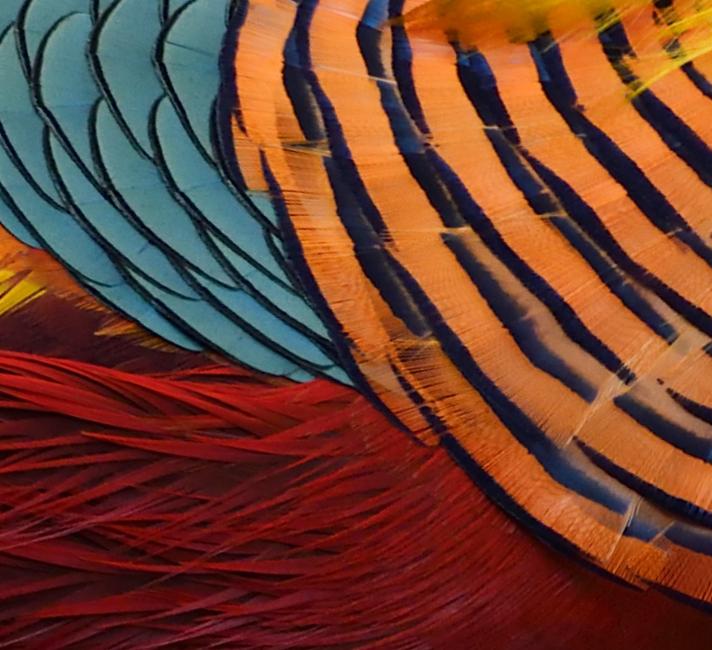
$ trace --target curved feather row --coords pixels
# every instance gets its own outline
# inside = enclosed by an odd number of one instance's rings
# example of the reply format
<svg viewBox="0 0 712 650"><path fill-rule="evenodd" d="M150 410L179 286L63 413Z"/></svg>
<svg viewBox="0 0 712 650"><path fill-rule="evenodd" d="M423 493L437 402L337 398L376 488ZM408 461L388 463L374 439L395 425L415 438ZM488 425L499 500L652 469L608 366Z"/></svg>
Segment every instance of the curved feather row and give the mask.
<svg viewBox="0 0 712 650"><path fill-rule="evenodd" d="M95 295L167 341L193 351L209 348L259 370L301 381L321 374L358 385L372 404L331 383L284 386L224 368L146 377L32 355L2 354L0 381L7 436L4 548L13 577L41 563L60 566L60 576L10 588L6 636L19 643L48 634L84 609L108 622L61 630L69 644L89 644L110 628L119 648L137 634L153 636L157 645L216 640L253 647L301 643L408 647L429 634L461 644L473 628L411 608L422 591L437 608L481 606L454 557L481 532L472 511L451 506L462 497L459 474L440 460L448 452L487 493L541 536L634 585L654 584L697 602L712 602L712 323L711 61L705 3L604 1L532 3L476 21L459 12L489 5L391 0L149 0L7 0L0 13L0 180L1 222L27 246L45 248ZM57 269L43 260L0 273L0 309L14 318L48 318L41 273ZM334 580L356 583L339 622L326 637L323 608L304 624L294 621L297 604L333 601ZM450 507L439 537L423 536L432 496L441 490ZM408 577L432 538L447 549L416 584ZM395 431L373 404L429 446L394 445ZM388 569L363 555L373 527ZM371 607L372 584L380 579L392 607ZM169 593L156 586L196 570L195 578ZM353 623L355 612L377 618L375 632ZM63 297L79 298L62 277L51 296ZM107 327L113 333L136 335L116 320ZM358 560L336 543L352 539ZM106 312L90 300L83 315ZM127 619L139 627L117 632ZM72 346L57 340L60 356ZM249 518L264 511L267 524Z"/></svg>
<svg viewBox="0 0 712 650"><path fill-rule="evenodd" d="M656 583L693 599L712 602L712 196L711 57L702 54L659 75L659 66L699 41L698 27L684 31L681 16L701 16L702 8L690 2L550 2L546 13L524 13L540 3L507 3L535 32L516 30L498 14L457 23L457 8L483 8L493 3L430 3L419 20L420 1L354 0L250 0L234 19L234 108L232 126L235 154L245 188L270 190L275 210L287 224L288 251L334 332L343 331L358 382L363 381L399 422L425 442L441 444L489 494L543 537L632 583Z"/></svg>
<svg viewBox="0 0 712 650"><path fill-rule="evenodd" d="M212 349L259 370L300 380L324 374L346 382L323 326L284 261L279 231L270 220L271 210L261 197L239 192L224 179L212 116L220 82L219 54L231 8L229 0L191 0L183 3L160 0L6 0L0 11L0 222L23 242L47 249L95 296L162 338L189 350Z"/></svg>

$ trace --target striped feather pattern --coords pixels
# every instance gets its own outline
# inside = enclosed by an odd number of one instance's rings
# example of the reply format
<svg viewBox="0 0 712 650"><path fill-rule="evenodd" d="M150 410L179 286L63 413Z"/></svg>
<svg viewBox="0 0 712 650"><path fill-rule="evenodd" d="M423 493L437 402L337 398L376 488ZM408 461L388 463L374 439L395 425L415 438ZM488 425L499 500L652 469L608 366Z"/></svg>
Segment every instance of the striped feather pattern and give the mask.
<svg viewBox="0 0 712 650"><path fill-rule="evenodd" d="M232 104L233 177L245 191L269 191L292 259L305 286L334 332L339 332L354 382L364 386L402 425L427 444L441 444L489 494L541 536L630 582L657 584L696 600L712 602L712 225L710 88L712 61L701 44L712 42L703 2L556 2L518 29L484 13L477 22L466 14L488 3L363 0L249 0L232 19L233 43L225 52L235 76L225 89Z"/></svg>
<svg viewBox="0 0 712 650"><path fill-rule="evenodd" d="M3 0L0 17L0 223L24 243L49 250L93 295L164 339L189 350L211 349L260 371L303 380L322 375L348 382L322 324L284 260L282 240L265 196L240 192L224 176L213 115L220 83L219 54L232 6L228 0Z"/></svg>

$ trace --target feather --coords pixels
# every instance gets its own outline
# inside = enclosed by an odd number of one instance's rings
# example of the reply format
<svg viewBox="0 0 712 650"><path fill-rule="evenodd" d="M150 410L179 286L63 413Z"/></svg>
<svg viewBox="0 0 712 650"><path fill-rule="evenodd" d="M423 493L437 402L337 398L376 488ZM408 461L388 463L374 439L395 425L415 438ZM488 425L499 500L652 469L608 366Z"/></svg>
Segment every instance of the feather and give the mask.
<svg viewBox="0 0 712 650"><path fill-rule="evenodd" d="M592 647L705 648L712 636L708 617L651 591L635 592L590 573L526 537L476 491L443 451L415 446L352 390L322 381L300 386L261 378L231 367L205 364L165 373L129 372L70 360L4 351L0 357L0 493L2 532L0 539L0 638L7 647L44 648L142 647L352 648L474 647L507 649Z"/></svg>
<svg viewBox="0 0 712 650"><path fill-rule="evenodd" d="M650 85L673 69L695 60L712 49L712 33L709 28L712 9L708 3L691 0L679 0L675 2L651 2L642 0L428 0L411 3L401 22L417 29L435 26L454 35L463 45L482 47L484 43L499 39L527 42L535 39L554 24L562 29L562 38L577 38L596 30L600 32L622 18L644 19L653 8L656 18L647 48L638 52L639 56L654 60L657 67L656 75L645 80ZM686 40L685 54L680 49L680 37ZM668 49L667 54L655 46L662 42ZM591 24L591 17L596 17L596 25Z"/></svg>
<svg viewBox="0 0 712 650"><path fill-rule="evenodd" d="M0 319L0 579L8 586L0 619L0 644L24 647L472 647L494 648L709 647L712 594L712 243L712 164L710 10L707 1L609 0L514 2L506 0L7 0L0 15L0 211Z"/></svg>
<svg viewBox="0 0 712 650"><path fill-rule="evenodd" d="M295 4L280 2L251 2L235 21L232 131L237 144L248 138L262 154L237 160L256 179L261 172L285 226L291 259L333 331L345 333L353 376L404 428L429 445L443 444L477 483L513 515L529 522L537 534L631 583L657 583L701 602L710 601L709 495L711 338L709 213L712 208L709 97L698 65L707 65L703 47L693 63L670 46L670 34L688 21L690 43L706 31L704 7L680 1L672 8L644 2L576 3L401 2L325 0Z"/></svg>
<svg viewBox="0 0 712 650"><path fill-rule="evenodd" d="M213 138L212 115L220 81L219 54L231 6L226 0L174 3L123 0L110 4L77 0L27 0L3 18L0 42L0 73L6 92L0 102L0 223L23 242L50 251L91 294L163 339L187 349L213 349L262 371L303 380L324 374L347 383L321 321L290 277L267 203L260 206L225 179Z"/></svg>

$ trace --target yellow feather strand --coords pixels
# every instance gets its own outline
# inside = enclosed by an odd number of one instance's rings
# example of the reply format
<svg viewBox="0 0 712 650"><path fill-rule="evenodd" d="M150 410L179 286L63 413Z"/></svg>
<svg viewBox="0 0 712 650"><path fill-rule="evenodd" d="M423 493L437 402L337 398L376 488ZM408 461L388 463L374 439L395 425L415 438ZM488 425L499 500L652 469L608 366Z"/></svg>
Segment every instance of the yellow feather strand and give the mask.
<svg viewBox="0 0 712 650"><path fill-rule="evenodd" d="M44 296L53 296L69 302L78 309L104 314L103 325L95 332L95 336L120 337L131 340L148 348L169 350L173 348L132 322L127 321L111 312L107 307L86 293L62 267L45 252L25 246L0 227L0 318L22 309Z"/></svg>
<svg viewBox="0 0 712 650"><path fill-rule="evenodd" d="M47 291L41 284L37 282L32 273L17 272L7 269L0 269L0 316L5 315L41 296Z"/></svg>
<svg viewBox="0 0 712 650"><path fill-rule="evenodd" d="M639 13L646 21L651 18L653 0L429 0L408 11L403 20L413 32L437 29L449 34L464 46L484 50L504 41L526 43L550 29L551 24L557 25L557 39L591 37L625 15ZM631 97L649 87L673 70L712 51L712 0L680 0L671 8L657 11L657 40L636 55L655 61L654 73L641 80L631 91ZM666 49L664 45L684 39L684 46L675 50Z"/></svg>

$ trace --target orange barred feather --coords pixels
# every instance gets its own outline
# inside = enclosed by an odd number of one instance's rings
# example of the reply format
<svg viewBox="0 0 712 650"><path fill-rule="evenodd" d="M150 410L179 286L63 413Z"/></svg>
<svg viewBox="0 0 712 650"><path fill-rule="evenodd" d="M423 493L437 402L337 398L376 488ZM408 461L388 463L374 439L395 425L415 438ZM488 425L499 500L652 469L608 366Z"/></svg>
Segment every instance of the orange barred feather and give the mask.
<svg viewBox="0 0 712 650"><path fill-rule="evenodd" d="M83 292L52 257L2 237L0 251L0 646L28 648L424 648L708 648L712 642L712 560L706 544L710 506L707 410L712 402L709 317L712 274L708 254L712 197L704 164L712 137L703 86L690 70L712 74L706 10L699 3L603 2L410 2L373 22L361 0L249 0L234 23L232 143L244 191L273 201L293 264L313 292L379 404L348 387L321 378L300 384L247 371L214 355L179 351L120 318ZM284 78L296 55L310 93L302 105ZM408 146L430 157L431 185L419 175ZM387 255L393 277L366 268L374 250ZM651 94L676 116L671 134L657 128L662 110ZM413 138L403 144L393 105L404 111ZM570 555L556 553L524 531L533 531ZM521 520L513 523L487 496Z"/></svg>
<svg viewBox="0 0 712 650"><path fill-rule="evenodd" d="M279 0L248 2L235 27L233 136L238 164L265 184L293 230L293 253L350 345L349 352L371 390L401 424L427 445L442 444L509 511L608 572L634 584L656 584L703 603L712 602L712 468L712 302L712 159L708 85L698 74L710 60L708 11L696 2L505 2L324 0L297 4ZM262 154L241 157L246 137Z"/></svg>

